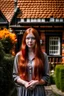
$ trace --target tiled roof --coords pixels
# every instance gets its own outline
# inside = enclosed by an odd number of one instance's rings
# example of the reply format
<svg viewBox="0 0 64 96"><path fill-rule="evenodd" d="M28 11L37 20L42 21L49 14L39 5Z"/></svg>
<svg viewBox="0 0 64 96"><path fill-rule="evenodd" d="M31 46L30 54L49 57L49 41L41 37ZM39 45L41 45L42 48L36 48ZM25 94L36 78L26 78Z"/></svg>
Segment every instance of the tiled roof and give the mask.
<svg viewBox="0 0 64 96"><path fill-rule="evenodd" d="M20 12L18 16L18 18L48 18L52 17L57 18L64 18L64 0L17 0L18 4L17 3L18 8L19 6ZM0 9L9 22L10 22L14 14L14 8L15 4L14 6L14 0L0 0Z"/></svg>
<svg viewBox="0 0 64 96"><path fill-rule="evenodd" d="M64 0L18 0L18 7L20 8L21 12L18 16L18 18L48 18L52 17L57 18L64 18Z"/></svg>
<svg viewBox="0 0 64 96"><path fill-rule="evenodd" d="M8 22L10 22L14 14L14 0L0 0L0 9L6 18L7 18Z"/></svg>

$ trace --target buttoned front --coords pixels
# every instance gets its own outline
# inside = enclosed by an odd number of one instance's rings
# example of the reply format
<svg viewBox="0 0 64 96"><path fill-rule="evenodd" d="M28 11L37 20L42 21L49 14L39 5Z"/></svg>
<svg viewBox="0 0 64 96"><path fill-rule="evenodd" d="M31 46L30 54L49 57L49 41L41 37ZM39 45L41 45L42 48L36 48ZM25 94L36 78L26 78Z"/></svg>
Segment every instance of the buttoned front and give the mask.
<svg viewBox="0 0 64 96"><path fill-rule="evenodd" d="M34 73L34 60L36 58L33 58L33 59L28 61L28 73L29 81L33 79L32 78Z"/></svg>

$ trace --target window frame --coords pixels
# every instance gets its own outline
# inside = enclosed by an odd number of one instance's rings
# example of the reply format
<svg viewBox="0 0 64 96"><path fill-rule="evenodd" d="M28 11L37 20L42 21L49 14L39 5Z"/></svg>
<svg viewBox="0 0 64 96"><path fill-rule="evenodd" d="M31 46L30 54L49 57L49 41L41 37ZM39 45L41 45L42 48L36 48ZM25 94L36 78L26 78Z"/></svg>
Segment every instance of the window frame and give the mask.
<svg viewBox="0 0 64 96"><path fill-rule="evenodd" d="M49 39L49 55L60 55L60 37L58 36L50 36Z"/></svg>
<svg viewBox="0 0 64 96"><path fill-rule="evenodd" d="M61 48L62 50L62 32L57 32L53 31L55 32L46 32L45 34L46 38L45 41L46 39L45 43L46 42L45 46L47 55L52 56L61 56L62 52ZM52 55L54 54L49 54L49 37L59 37L60 39L60 54Z"/></svg>

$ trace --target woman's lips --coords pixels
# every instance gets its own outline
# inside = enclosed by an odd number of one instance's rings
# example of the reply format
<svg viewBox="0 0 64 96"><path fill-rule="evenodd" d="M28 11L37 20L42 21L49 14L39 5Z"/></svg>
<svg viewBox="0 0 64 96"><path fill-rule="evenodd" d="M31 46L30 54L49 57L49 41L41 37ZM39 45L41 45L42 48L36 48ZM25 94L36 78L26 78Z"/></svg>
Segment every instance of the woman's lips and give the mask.
<svg viewBox="0 0 64 96"><path fill-rule="evenodd" d="M32 44L27 44L30 46L32 46Z"/></svg>

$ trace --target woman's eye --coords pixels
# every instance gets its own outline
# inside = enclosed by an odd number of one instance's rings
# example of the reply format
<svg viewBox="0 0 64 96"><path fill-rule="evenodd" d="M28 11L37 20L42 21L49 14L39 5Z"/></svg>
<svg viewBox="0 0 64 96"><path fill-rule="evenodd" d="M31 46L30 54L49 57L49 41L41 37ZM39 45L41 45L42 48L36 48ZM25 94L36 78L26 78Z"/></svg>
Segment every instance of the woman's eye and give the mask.
<svg viewBox="0 0 64 96"><path fill-rule="evenodd" d="M26 39L30 40L29 39L35 40L35 37L27 37Z"/></svg>
<svg viewBox="0 0 64 96"><path fill-rule="evenodd" d="M28 37L25 39L29 39L29 37Z"/></svg>

